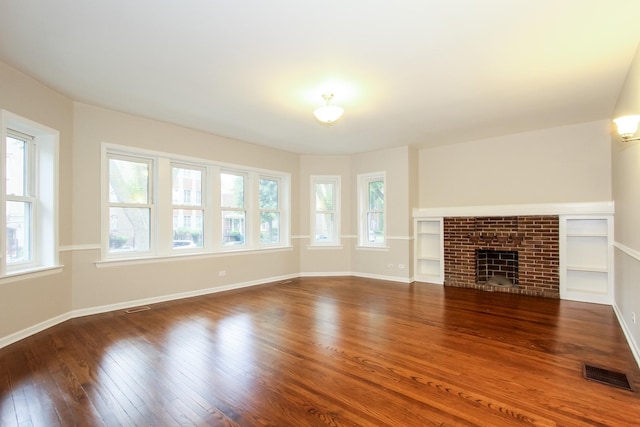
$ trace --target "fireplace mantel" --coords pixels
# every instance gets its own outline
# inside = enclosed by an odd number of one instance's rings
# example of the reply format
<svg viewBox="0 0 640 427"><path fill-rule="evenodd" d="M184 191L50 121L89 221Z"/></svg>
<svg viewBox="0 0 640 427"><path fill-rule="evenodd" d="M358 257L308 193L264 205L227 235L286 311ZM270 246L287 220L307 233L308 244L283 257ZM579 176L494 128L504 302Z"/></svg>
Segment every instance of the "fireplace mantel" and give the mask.
<svg viewBox="0 0 640 427"><path fill-rule="evenodd" d="M606 202L568 203L532 204L469 206L424 208L414 208L413 213L413 218L436 217L479 217L502 216L548 215L614 215L614 201L608 201Z"/></svg>

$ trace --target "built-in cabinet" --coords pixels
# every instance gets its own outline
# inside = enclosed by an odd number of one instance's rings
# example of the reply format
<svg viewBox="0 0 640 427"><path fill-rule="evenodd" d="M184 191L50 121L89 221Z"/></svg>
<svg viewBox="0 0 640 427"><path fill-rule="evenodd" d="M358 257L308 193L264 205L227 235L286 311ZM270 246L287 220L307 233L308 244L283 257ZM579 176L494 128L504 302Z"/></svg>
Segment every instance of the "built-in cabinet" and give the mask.
<svg viewBox="0 0 640 427"><path fill-rule="evenodd" d="M613 234L613 216L609 215L597 216L560 216L560 298L565 299L607 304L613 304L613 277L612 270L613 248L612 242Z"/></svg>
<svg viewBox="0 0 640 427"><path fill-rule="evenodd" d="M415 250L414 277L417 282L418 281L440 284L444 284L444 251L443 228L443 217L435 217L433 218L420 218L414 220L415 240L414 252Z"/></svg>
<svg viewBox="0 0 640 427"><path fill-rule="evenodd" d="M614 206L612 202L530 205L483 206L414 209L414 280L440 284L444 284L444 217L452 217L559 215L559 290L561 299L607 304L613 304L614 292L613 250Z"/></svg>

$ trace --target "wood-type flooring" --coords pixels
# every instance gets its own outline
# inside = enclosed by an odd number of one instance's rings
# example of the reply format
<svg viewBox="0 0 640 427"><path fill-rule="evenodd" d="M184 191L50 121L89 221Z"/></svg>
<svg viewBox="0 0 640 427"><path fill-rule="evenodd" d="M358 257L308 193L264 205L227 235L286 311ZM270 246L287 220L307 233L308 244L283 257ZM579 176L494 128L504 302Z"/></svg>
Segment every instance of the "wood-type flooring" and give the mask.
<svg viewBox="0 0 640 427"><path fill-rule="evenodd" d="M152 305L149 310L129 314L119 311L72 319L0 350L0 426L159 426L190 425L251 426L520 426L640 426L640 373L611 306L416 283L412 285L343 276L339 278L305 278ZM583 379L582 362L626 373L634 392Z"/></svg>

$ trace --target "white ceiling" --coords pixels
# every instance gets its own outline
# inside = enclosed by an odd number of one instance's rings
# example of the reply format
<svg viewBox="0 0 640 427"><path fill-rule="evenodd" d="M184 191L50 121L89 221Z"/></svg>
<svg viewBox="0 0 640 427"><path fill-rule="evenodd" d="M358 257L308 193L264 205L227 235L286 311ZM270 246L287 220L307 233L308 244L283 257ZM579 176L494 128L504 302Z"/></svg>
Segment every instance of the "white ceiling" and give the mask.
<svg viewBox="0 0 640 427"><path fill-rule="evenodd" d="M640 0L327 0L321 1L287 0L55 0L0 0L0 59L76 100L294 152L310 154L349 154L402 145L432 146L610 117L640 38ZM333 91L336 103L346 108L343 118L331 127L316 123L311 112L322 104L322 92Z"/></svg>

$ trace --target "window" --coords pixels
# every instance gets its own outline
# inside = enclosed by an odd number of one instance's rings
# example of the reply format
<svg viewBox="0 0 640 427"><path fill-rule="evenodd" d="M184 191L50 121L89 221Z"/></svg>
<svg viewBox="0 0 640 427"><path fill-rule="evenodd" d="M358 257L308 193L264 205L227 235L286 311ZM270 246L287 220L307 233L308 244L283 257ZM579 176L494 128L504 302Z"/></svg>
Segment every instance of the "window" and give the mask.
<svg viewBox="0 0 640 427"><path fill-rule="evenodd" d="M379 173L359 175L358 180L359 208L359 242L361 246L384 246L386 242L385 210L385 173Z"/></svg>
<svg viewBox="0 0 640 427"><path fill-rule="evenodd" d="M102 192L102 241L104 261L119 261L127 258L184 256L199 254L278 248L290 246L290 175L275 171L259 170L182 156L104 143L102 149L104 188Z"/></svg>
<svg viewBox="0 0 640 427"><path fill-rule="evenodd" d="M34 214L37 208L37 200L33 183L34 164L33 160L35 148L32 137L9 130L7 134L6 143L6 230L7 241L6 246L7 266L33 263L32 242L34 235Z"/></svg>
<svg viewBox="0 0 640 427"><path fill-rule="evenodd" d="M340 245L340 215L339 210L340 188L340 176L311 176L311 245Z"/></svg>
<svg viewBox="0 0 640 427"><path fill-rule="evenodd" d="M153 209L152 198L152 182L153 160L123 156L112 154L108 159L109 195L108 199L109 218L117 217L118 228L116 232L110 233L108 250L110 254L126 253L144 253L150 251L151 245Z"/></svg>
<svg viewBox="0 0 640 427"><path fill-rule="evenodd" d="M241 174L222 172L220 175L221 191L222 237L222 245L228 246L245 245L246 220L245 199L245 176Z"/></svg>
<svg viewBox="0 0 640 427"><path fill-rule="evenodd" d="M180 250L197 247L202 248L204 245L204 235L203 218L205 214L205 210L200 196L194 202L191 196L193 190L197 195L201 195L203 183L206 181L206 176L205 169L201 167L195 167L188 165L172 164L172 183L173 189L172 194L183 194L183 199L174 200L173 205L173 217L178 219L173 224L173 237L174 241L172 247Z"/></svg>
<svg viewBox="0 0 640 427"><path fill-rule="evenodd" d="M2 251L0 269L0 276L57 266L57 174L58 132L2 110L2 132L4 143L0 152L2 160L4 178L0 195L2 199L2 224L6 237L2 243Z"/></svg>
<svg viewBox="0 0 640 427"><path fill-rule="evenodd" d="M279 179L265 178L264 177L259 180L259 198L260 220L260 243L265 244L272 244L280 242L280 220Z"/></svg>

